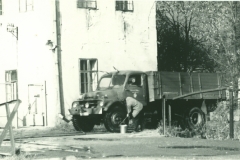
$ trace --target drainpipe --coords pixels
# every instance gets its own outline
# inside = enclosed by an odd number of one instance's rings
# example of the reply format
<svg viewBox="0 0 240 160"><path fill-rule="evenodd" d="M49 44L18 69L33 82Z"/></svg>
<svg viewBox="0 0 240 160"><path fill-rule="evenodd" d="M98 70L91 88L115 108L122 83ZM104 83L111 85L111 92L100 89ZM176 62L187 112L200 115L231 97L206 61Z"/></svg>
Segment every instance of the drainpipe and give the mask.
<svg viewBox="0 0 240 160"><path fill-rule="evenodd" d="M67 122L71 122L65 116L64 96L63 87L62 70L62 65L61 44L61 21L60 8L60 4L59 0L55 0L55 6L56 24L56 35L57 51L57 55L58 73L58 77L59 89L60 107L60 111L61 111L58 116L62 119Z"/></svg>

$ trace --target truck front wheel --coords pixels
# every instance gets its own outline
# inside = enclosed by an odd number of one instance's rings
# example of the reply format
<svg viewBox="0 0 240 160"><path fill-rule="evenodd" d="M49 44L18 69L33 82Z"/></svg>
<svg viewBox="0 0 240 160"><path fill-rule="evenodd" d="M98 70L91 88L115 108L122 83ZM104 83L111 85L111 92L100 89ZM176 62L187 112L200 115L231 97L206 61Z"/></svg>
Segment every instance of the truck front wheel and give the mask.
<svg viewBox="0 0 240 160"><path fill-rule="evenodd" d="M205 115L201 109L197 107L193 107L195 108L191 108L186 116L186 120L185 118L187 126L190 130L197 130L202 129L203 125L204 127L205 121Z"/></svg>
<svg viewBox="0 0 240 160"><path fill-rule="evenodd" d="M122 121L123 121L126 116L126 114L124 110L120 107L119 106L115 106L115 107L111 109L105 114L104 121L104 125L107 130L111 132L118 132L120 131L120 127L119 126Z"/></svg>
<svg viewBox="0 0 240 160"><path fill-rule="evenodd" d="M94 124L90 118L88 117L82 117L78 115L74 115L72 119L73 127L74 125L75 130L80 131L81 131L81 130L85 132L89 132L93 129L94 125Z"/></svg>

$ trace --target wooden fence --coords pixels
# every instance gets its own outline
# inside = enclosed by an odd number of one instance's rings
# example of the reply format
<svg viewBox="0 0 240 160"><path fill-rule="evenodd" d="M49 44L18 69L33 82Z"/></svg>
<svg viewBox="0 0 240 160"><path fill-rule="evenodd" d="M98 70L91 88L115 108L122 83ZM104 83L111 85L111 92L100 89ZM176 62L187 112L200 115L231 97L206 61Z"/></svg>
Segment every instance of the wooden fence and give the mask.
<svg viewBox="0 0 240 160"><path fill-rule="evenodd" d="M1 132L0 141L0 148L1 146L3 141L6 136L8 129L9 131L11 143L11 155L15 154L15 144L13 132L12 127L12 122L16 113L17 113L19 105L20 105L21 101L22 100L13 100L11 101L10 101L3 103L0 104L0 108L1 106L5 106L6 110L7 118L7 122L2 133ZM15 107L13 109L11 113L10 111L9 104L12 104L15 103Z"/></svg>

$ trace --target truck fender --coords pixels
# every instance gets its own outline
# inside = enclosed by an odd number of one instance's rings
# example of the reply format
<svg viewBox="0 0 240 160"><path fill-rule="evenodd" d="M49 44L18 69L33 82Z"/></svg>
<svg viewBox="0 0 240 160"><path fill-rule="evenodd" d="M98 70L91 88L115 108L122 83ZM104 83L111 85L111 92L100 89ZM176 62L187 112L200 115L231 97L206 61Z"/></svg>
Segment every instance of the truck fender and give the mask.
<svg viewBox="0 0 240 160"><path fill-rule="evenodd" d="M207 107L204 99L201 106L201 109L206 116L207 113Z"/></svg>
<svg viewBox="0 0 240 160"><path fill-rule="evenodd" d="M122 102L116 101L109 101L105 106L103 109L104 111L108 111L111 107L112 106L114 105L112 104L120 103Z"/></svg>
<svg viewBox="0 0 240 160"><path fill-rule="evenodd" d="M110 101L106 104L105 105L103 109L104 111L108 111L109 108L115 103L117 102L115 101Z"/></svg>

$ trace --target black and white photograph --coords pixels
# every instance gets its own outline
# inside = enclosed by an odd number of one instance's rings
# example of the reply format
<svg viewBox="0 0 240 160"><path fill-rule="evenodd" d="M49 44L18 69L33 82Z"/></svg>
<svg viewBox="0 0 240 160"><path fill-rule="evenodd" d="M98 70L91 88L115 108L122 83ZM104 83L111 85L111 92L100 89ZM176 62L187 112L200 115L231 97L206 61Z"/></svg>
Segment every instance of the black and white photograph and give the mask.
<svg viewBox="0 0 240 160"><path fill-rule="evenodd" d="M7 160L78 160L82 159L119 160L165 160L177 159L184 160L188 159L205 160L240 160L240 1L201 1L120 0L0 0L0 159Z"/></svg>

